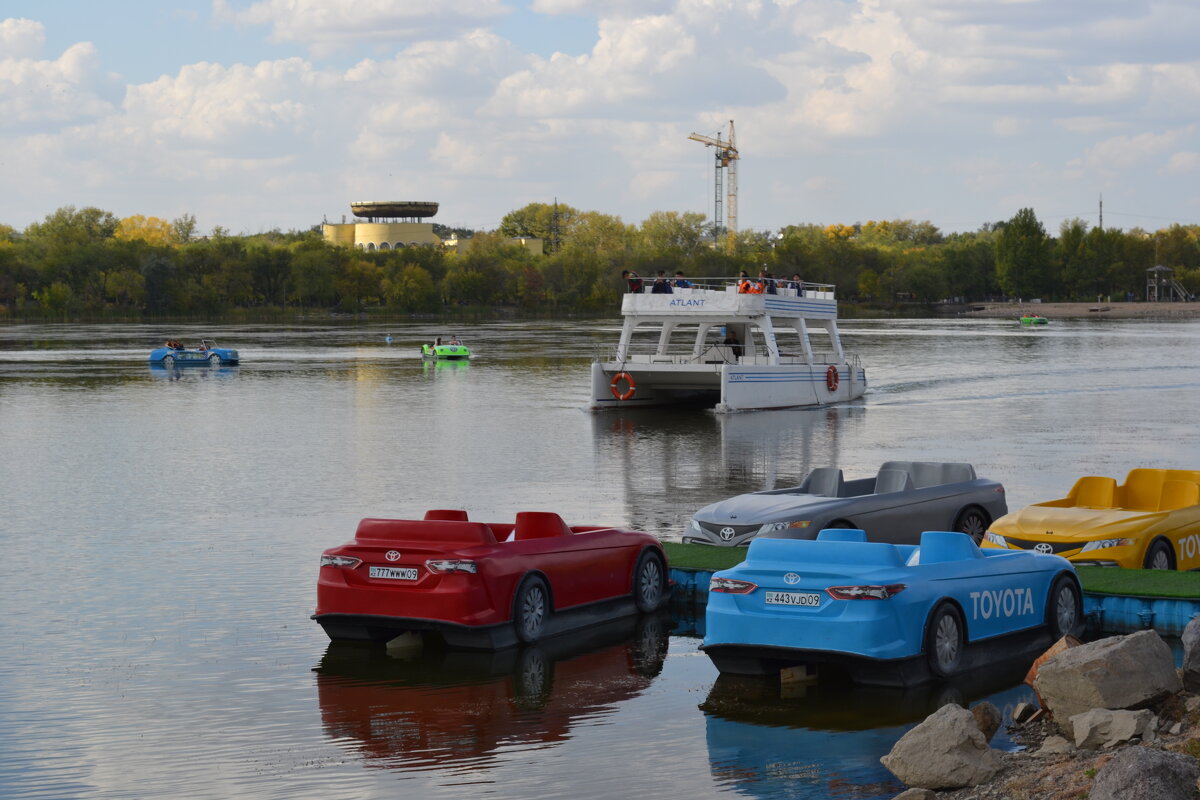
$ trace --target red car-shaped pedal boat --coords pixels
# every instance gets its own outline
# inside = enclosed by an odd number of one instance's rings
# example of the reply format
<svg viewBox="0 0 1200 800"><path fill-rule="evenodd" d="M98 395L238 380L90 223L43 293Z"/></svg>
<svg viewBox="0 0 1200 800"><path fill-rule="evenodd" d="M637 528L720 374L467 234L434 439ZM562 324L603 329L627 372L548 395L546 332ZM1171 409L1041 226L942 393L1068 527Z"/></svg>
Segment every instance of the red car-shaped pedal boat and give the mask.
<svg viewBox="0 0 1200 800"><path fill-rule="evenodd" d="M625 615L656 610L668 595L667 563L660 541L649 534L609 527L567 526L557 514L546 512L519 512L514 523L490 524L469 521L465 511L435 509L422 520L362 519L353 541L322 553L314 618L334 641L386 641L407 632L436 632L451 646L495 650Z"/></svg>

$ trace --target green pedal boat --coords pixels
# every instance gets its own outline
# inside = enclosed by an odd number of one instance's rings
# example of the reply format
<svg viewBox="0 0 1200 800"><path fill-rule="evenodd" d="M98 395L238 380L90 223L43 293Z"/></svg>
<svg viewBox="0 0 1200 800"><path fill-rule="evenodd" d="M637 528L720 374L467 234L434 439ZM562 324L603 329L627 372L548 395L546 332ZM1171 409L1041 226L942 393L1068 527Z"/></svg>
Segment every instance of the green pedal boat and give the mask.
<svg viewBox="0 0 1200 800"><path fill-rule="evenodd" d="M451 338L447 343L443 343L440 337L432 344L423 344L422 349L422 356L427 359L442 360L466 360L470 358L470 349L457 338Z"/></svg>

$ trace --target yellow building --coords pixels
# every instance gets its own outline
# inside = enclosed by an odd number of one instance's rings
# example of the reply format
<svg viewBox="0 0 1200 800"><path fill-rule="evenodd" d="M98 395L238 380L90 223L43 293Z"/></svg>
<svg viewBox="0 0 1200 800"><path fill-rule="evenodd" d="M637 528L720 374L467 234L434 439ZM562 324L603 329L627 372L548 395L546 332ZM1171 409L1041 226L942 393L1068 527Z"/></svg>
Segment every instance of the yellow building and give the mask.
<svg viewBox="0 0 1200 800"><path fill-rule="evenodd" d="M436 215L439 204L435 202L405 201L359 201L351 204L351 209L355 216L365 220L351 223L324 223L322 229L324 239L332 244L358 248L369 251L394 249L416 245L440 245L442 240L433 230L433 224L417 220Z"/></svg>

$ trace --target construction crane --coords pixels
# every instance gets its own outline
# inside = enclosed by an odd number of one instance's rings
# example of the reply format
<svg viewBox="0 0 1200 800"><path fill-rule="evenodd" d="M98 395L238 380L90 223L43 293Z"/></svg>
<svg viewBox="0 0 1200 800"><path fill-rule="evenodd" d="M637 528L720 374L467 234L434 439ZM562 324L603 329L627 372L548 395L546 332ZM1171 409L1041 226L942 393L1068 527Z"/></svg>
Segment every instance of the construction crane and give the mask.
<svg viewBox="0 0 1200 800"><path fill-rule="evenodd" d="M722 226L726 227L731 241L736 238L737 228L737 163L739 156L735 140L734 120L729 120L729 139L723 140L719 131L716 138L693 133L688 138L715 148L714 217L714 239L718 236ZM723 220L722 209L722 179L726 172L727 180L726 212L727 223Z"/></svg>

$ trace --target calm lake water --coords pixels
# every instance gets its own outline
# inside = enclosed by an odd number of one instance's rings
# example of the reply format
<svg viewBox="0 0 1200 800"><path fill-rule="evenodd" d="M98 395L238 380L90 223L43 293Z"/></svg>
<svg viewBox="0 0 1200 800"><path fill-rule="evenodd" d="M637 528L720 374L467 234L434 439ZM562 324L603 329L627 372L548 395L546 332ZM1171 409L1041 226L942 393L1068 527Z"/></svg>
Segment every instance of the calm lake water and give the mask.
<svg viewBox="0 0 1200 800"><path fill-rule="evenodd" d="M334 647L311 620L319 552L349 539L362 516L414 517L433 507L467 507L475 519L504 522L521 510L554 510L575 523L628 525L676 539L695 508L734 493L796 483L813 467L839 465L849 477L868 476L887 459L963 460L1006 485L1011 509L1063 494L1081 473L1121 475L1134 466L1196 468L1200 454L1200 321L1084 320L1025 330L1008 321L904 320L842 322L846 347L862 356L871 387L863 400L840 407L718 416L696 410L596 414L586 411L589 359L616 341L618 322L515 322L457 327L477 355L469 364L423 364L418 343L451 331L430 325L344 326L41 325L0 327L0 602L0 798L371 798L712 796L722 794L762 798L889 797L900 788L877 762L903 732L942 702L989 696L1004 708L1025 696L1011 674L905 693L815 690L783 696L777 687L723 680L697 648L701 620L686 610L495 655L432 652L401 659L370 648ZM146 356L163 338L212 336L242 352L242 366L169 372L147 366Z"/></svg>

